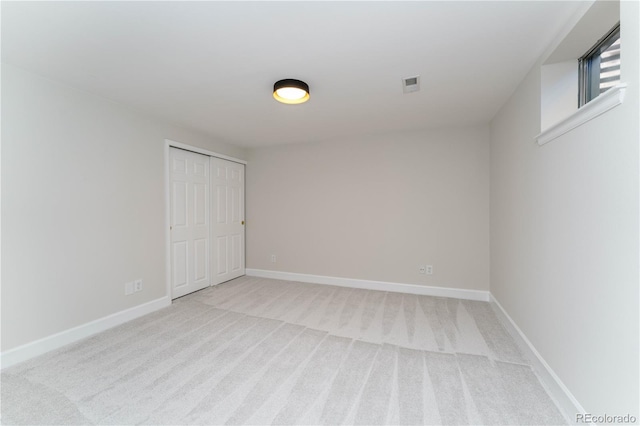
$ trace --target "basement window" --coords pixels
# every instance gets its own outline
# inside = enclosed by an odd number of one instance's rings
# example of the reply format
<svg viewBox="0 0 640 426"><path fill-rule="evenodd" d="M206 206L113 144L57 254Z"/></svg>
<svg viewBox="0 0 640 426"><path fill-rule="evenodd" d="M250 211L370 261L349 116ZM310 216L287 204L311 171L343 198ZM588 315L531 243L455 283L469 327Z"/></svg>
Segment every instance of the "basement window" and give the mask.
<svg viewBox="0 0 640 426"><path fill-rule="evenodd" d="M535 138L539 145L543 145L604 114L623 103L627 86L621 79L621 61L620 1L596 1L590 4L585 3L573 27L558 43L555 48L543 61L540 71L540 133Z"/></svg>
<svg viewBox="0 0 640 426"><path fill-rule="evenodd" d="M619 23L612 29L600 40L583 56L579 60L579 107L581 107L601 94L620 83L620 25Z"/></svg>

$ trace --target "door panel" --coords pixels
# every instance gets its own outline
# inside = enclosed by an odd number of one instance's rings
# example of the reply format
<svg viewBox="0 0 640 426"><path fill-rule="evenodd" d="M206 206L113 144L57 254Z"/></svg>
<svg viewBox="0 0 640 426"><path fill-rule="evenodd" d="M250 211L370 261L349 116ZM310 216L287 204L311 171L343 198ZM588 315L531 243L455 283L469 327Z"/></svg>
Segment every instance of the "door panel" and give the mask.
<svg viewBox="0 0 640 426"><path fill-rule="evenodd" d="M215 209L217 213L216 218L216 223L221 224L227 224L227 190L226 186L215 185L215 189L216 197L215 196L216 204L216 209Z"/></svg>
<svg viewBox="0 0 640 426"><path fill-rule="evenodd" d="M231 221L235 223L239 223L241 219L240 216L240 191L239 187L231 187L228 189L230 193L231 215Z"/></svg>
<svg viewBox="0 0 640 426"><path fill-rule="evenodd" d="M194 260L195 262L194 268L195 272L195 280L199 282L207 278L207 274L208 268L207 262L209 261L208 256L208 239L199 239L194 242L195 252Z"/></svg>
<svg viewBox="0 0 640 426"><path fill-rule="evenodd" d="M209 261L210 257L210 202L209 197L210 161L208 156L170 147L170 185L171 238L172 298L176 298L208 286L211 282Z"/></svg>
<svg viewBox="0 0 640 426"><path fill-rule="evenodd" d="M216 238L218 242L217 247L217 257L214 263L216 266L215 270L218 276L220 275L224 275L228 273L227 265L228 243L228 236L220 236Z"/></svg>
<svg viewBox="0 0 640 426"><path fill-rule="evenodd" d="M187 223L186 215L187 209L187 184L184 182L172 182L172 194L173 198L172 205L172 217L173 227L186 227Z"/></svg>
<svg viewBox="0 0 640 426"><path fill-rule="evenodd" d="M231 237L232 244L231 250L233 254L231 258L231 272L237 273L243 266L243 262L241 262L242 258L242 247L243 249L242 239L241 235L236 234Z"/></svg>
<svg viewBox="0 0 640 426"><path fill-rule="evenodd" d="M213 191L212 201L216 204L212 207L215 212L215 224L212 228L213 240L217 241L212 258L212 281L214 285L236 278L245 274L244 244L245 239L244 222L244 165L230 161L215 158L211 158L211 171Z"/></svg>
<svg viewBox="0 0 640 426"><path fill-rule="evenodd" d="M194 186L194 224L197 226L208 226L208 198L207 194L208 190L208 185L200 183L196 183Z"/></svg>
<svg viewBox="0 0 640 426"><path fill-rule="evenodd" d="M187 264L187 241L178 241L176 242L172 242L172 267L173 275L172 280L174 289L175 288L186 286L188 281Z"/></svg>

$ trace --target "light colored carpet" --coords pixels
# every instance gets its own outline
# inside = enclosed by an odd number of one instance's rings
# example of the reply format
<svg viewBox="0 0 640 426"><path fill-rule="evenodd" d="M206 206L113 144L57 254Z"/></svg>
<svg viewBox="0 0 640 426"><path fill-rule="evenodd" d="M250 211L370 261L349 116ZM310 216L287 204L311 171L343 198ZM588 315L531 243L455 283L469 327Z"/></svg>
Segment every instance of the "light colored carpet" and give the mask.
<svg viewBox="0 0 640 426"><path fill-rule="evenodd" d="M170 307L1 372L2 424L269 424L566 424L564 419L510 336L495 316L488 303L243 277L176 300Z"/></svg>

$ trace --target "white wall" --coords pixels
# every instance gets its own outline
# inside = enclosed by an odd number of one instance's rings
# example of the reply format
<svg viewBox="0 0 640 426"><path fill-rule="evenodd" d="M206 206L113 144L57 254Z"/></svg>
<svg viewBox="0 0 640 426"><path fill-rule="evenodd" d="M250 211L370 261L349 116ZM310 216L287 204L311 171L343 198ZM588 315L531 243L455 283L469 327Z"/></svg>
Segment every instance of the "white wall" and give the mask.
<svg viewBox="0 0 640 426"><path fill-rule="evenodd" d="M3 63L2 75L2 352L21 345L163 296L166 291L165 269L164 138L171 139L240 158L244 156L243 150L150 118L112 102L44 79ZM144 279L144 291L130 296L124 296L124 283L137 278Z"/></svg>
<svg viewBox="0 0 640 426"><path fill-rule="evenodd" d="M536 65L491 124L491 291L586 411L595 414L638 414L639 260L639 130L638 55L639 49L638 2L621 2L622 52L622 78L629 86L624 104L543 146L538 146L533 139L540 131L540 64Z"/></svg>
<svg viewBox="0 0 640 426"><path fill-rule="evenodd" d="M328 276L488 291L489 285L489 159L488 126L472 128L394 134L299 145L290 145L250 150L247 171L247 267L252 268ZM434 275L419 275L418 266L426 264L434 265ZM270 254L277 254L277 263L270 263Z"/></svg>

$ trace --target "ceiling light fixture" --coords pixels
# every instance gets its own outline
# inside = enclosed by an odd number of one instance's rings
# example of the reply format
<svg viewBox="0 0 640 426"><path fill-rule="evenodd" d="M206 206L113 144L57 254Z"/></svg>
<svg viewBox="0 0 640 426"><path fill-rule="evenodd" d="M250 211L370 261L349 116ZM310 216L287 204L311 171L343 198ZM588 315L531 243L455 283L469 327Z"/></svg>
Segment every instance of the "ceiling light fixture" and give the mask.
<svg viewBox="0 0 640 426"><path fill-rule="evenodd" d="M274 85L273 96L279 102L287 104L298 104L306 102L309 98L309 88L308 84L302 81L294 79L285 79L277 81Z"/></svg>

